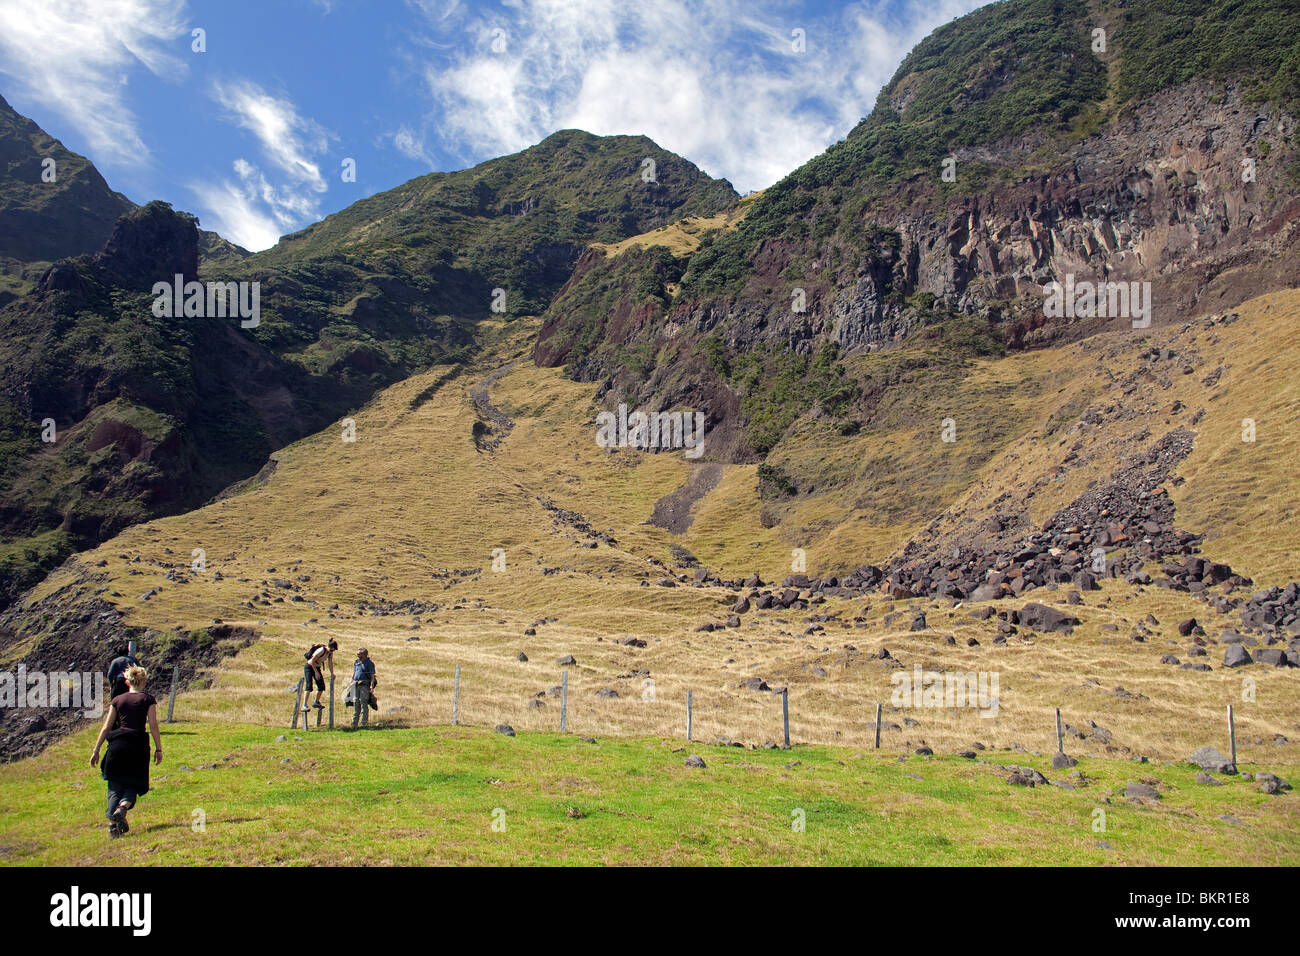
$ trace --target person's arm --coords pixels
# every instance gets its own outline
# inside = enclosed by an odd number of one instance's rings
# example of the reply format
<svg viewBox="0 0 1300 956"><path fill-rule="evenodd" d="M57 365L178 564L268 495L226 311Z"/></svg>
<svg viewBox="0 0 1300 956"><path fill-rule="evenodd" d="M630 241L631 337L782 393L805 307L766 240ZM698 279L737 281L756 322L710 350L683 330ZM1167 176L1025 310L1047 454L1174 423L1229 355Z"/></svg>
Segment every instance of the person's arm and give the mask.
<svg viewBox="0 0 1300 956"><path fill-rule="evenodd" d="M162 758L162 749L159 729L157 717L157 709L156 704L151 704L148 711L148 718L149 728L155 743L155 763L160 765Z"/></svg>
<svg viewBox="0 0 1300 956"><path fill-rule="evenodd" d="M111 728L115 724L117 715L115 708L111 704L105 718L105 720L94 746L90 760L90 765L92 768L98 765L100 757L100 749Z"/></svg>
<svg viewBox="0 0 1300 956"><path fill-rule="evenodd" d="M371 660L370 664L369 683L370 690L373 690L377 685L377 675L374 663Z"/></svg>

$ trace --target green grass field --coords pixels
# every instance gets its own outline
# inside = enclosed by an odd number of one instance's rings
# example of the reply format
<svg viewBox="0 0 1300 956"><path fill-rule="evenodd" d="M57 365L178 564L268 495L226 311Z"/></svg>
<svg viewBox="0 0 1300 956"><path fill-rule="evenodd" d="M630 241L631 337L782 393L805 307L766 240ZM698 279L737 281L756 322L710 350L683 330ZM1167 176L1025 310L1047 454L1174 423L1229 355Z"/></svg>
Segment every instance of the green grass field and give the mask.
<svg viewBox="0 0 1300 956"><path fill-rule="evenodd" d="M180 723L163 727L165 757L124 838L110 842L103 817L104 784L87 762L94 731L79 733L34 758L0 768L0 863L47 865L791 864L896 865L1296 865L1300 859L1294 795L1267 796L1239 777L1220 787L1196 784L1191 766L1081 758L1083 782L1051 767L1049 757L990 750L974 760L826 747L754 751L658 738L584 739L574 734L524 733L513 739L483 728L378 729L353 733ZM1033 766L1053 782L1073 782L1079 789L1011 786L999 764ZM1139 805L1122 797L1128 780L1154 781L1164 799ZM683 765L689 753L704 757L703 770ZM1273 766L1274 771L1293 780L1300 768ZM1104 831L1093 831L1097 810L1105 810Z"/></svg>

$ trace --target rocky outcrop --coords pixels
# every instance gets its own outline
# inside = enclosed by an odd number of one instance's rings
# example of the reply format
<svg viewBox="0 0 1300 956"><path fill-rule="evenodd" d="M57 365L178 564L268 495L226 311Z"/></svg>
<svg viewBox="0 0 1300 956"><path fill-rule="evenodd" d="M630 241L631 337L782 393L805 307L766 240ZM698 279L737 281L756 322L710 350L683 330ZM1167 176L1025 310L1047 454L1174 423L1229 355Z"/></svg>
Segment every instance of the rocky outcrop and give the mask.
<svg viewBox="0 0 1300 956"><path fill-rule="evenodd" d="M1238 87L1196 81L1165 90L1130 106L1088 137L1063 143L1054 131L954 150L959 190L945 194L938 175L913 177L870 202L850 234L819 240L773 236L757 239L745 262L752 273L739 293L723 298L692 294L689 267L682 291L669 304L617 302L611 309L589 308L562 293L545 319L534 358L543 365L567 363L574 378L609 382L608 392L657 407L685 397L706 410L719 436L708 457L744 461L753 457L746 445L732 440L738 401L725 398L734 386L715 365L698 360L701 343L716 338L725 357L786 350L809 357L831 342L844 354L889 348L929 323L963 315L984 321L1007 348L1022 348L1077 339L1109 328L1158 325L1184 319L1211 302L1220 310L1269 290L1300 285L1300 197L1285 172L1294 152L1278 144L1295 136L1296 118L1276 107L1246 104ZM1084 283L1145 283L1125 314L1048 316L1043 288L1056 281L1069 288ZM636 285L618 258L581 263L587 285L597 287L615 277L629 289ZM662 364L631 369L621 358L630 352L659 357ZM588 339L618 347L572 348L580 327L597 329ZM801 312L791 306L794 291L802 290ZM840 212L856 198L846 194L837 199ZM981 184L960 189L965 175Z"/></svg>
<svg viewBox="0 0 1300 956"><path fill-rule="evenodd" d="M102 250L94 256L95 265L104 270L112 283L128 289L150 289L156 281L172 283L178 273L186 283L198 277L198 220L190 214L174 212L168 203L153 201L119 218Z"/></svg>
<svg viewBox="0 0 1300 956"><path fill-rule="evenodd" d="M101 574L72 558L61 569L72 573L73 581L27 607L13 607L0 615L0 653L21 644L31 647L5 669L15 671L21 666L28 674L66 672L104 677L102 703L106 711L109 690L105 676L110 663L132 640L138 644L137 656L150 675L150 691L162 702L170 690L173 671L181 692L207 680L201 672L250 645L260 636L251 627L215 622L207 628L165 633L127 625L119 608L98 596ZM73 707L40 706L20 708L0 708L0 764L36 754L61 737L93 724Z"/></svg>

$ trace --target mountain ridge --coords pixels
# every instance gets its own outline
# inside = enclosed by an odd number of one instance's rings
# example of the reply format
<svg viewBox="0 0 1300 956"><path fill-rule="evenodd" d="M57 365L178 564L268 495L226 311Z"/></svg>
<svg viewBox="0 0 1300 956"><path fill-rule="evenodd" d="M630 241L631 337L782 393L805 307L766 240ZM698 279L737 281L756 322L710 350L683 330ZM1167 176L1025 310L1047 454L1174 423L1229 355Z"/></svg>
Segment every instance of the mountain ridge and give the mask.
<svg viewBox="0 0 1300 956"><path fill-rule="evenodd" d="M105 539L137 521L199 505L262 468L271 452L361 406L376 390L439 361L464 361L476 347L479 323L495 313L497 282L511 316L545 300L563 282L588 239L616 241L673 220L676 214L710 214L735 202L735 191L642 137L600 137L568 130L531 149L462 171L428 175L360 202L366 229L349 233L358 211L351 206L265 252L252 255L197 227L197 220L160 202L125 206L93 253L23 265L29 278L0 304L0 382L9 398L0 408L5 503L0 512L0 600L9 600L72 552ZM259 284L260 313L256 327L236 329L225 318L152 317L149 289L174 276ZM486 195L518 184L528 208L497 208ZM38 424L54 420L58 438L53 447L41 441ZM373 220L372 210L387 203L391 221ZM641 179L644 159L654 161L653 183ZM422 192L433 200L411 212Z"/></svg>

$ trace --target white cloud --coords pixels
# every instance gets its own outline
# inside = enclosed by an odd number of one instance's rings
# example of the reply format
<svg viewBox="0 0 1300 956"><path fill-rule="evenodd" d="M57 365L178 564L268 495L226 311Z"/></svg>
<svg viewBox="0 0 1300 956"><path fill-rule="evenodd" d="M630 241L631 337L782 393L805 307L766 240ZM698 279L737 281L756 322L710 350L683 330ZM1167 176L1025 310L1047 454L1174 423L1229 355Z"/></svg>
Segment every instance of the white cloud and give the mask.
<svg viewBox="0 0 1300 956"><path fill-rule="evenodd" d="M433 168L434 162L427 151L423 137L403 124L392 136L394 147L405 156L411 159L419 161Z"/></svg>
<svg viewBox="0 0 1300 956"><path fill-rule="evenodd" d="M329 134L315 122L299 115L293 103L286 97L278 97L268 93L255 83L246 79L232 82L216 82L213 87L213 97L226 109L229 116L239 127L249 131L255 136L268 159L293 181L317 192L324 192L328 188L312 155L322 153L328 148Z"/></svg>
<svg viewBox="0 0 1300 956"><path fill-rule="evenodd" d="M260 200L254 191L250 191L242 180L238 182L224 180L217 183L195 183L190 186L203 211L201 219L205 228L213 229L225 238L252 251L259 251L275 244L281 235L281 230L272 216L259 207Z"/></svg>
<svg viewBox="0 0 1300 956"><path fill-rule="evenodd" d="M273 95L249 80L214 83L211 96L224 108L227 119L252 134L271 173L270 177L258 164L240 156L231 165L236 178L212 183L191 184L190 188L200 202L201 215L229 239L255 252L272 246L279 237L321 217L321 196L328 188L316 157L328 149L331 134L309 118L303 117L287 97Z"/></svg>
<svg viewBox="0 0 1300 956"><path fill-rule="evenodd" d="M892 5L859 3L826 18L803 18L771 0L717 0L708 4L671 0L636 5L613 0L507 0L502 12L477 16L458 4L423 1L429 29L442 37L463 36L466 49L448 64L430 65L425 72L443 148L469 162L522 149L560 128L577 127L596 134L644 134L699 165L712 175L728 177L741 190L764 188L841 137L872 107L876 94L912 46L938 25L981 5L984 0L907 1ZM793 30L804 30L806 50L794 52Z"/></svg>
<svg viewBox="0 0 1300 956"><path fill-rule="evenodd" d="M162 77L183 76L188 68L186 62L164 48L187 31L182 0L0 0L0 70L17 83L17 94L67 118L85 137L95 157L109 163L138 166L147 160L149 152L139 132L135 116L126 105L125 94L130 72L139 65Z"/></svg>

